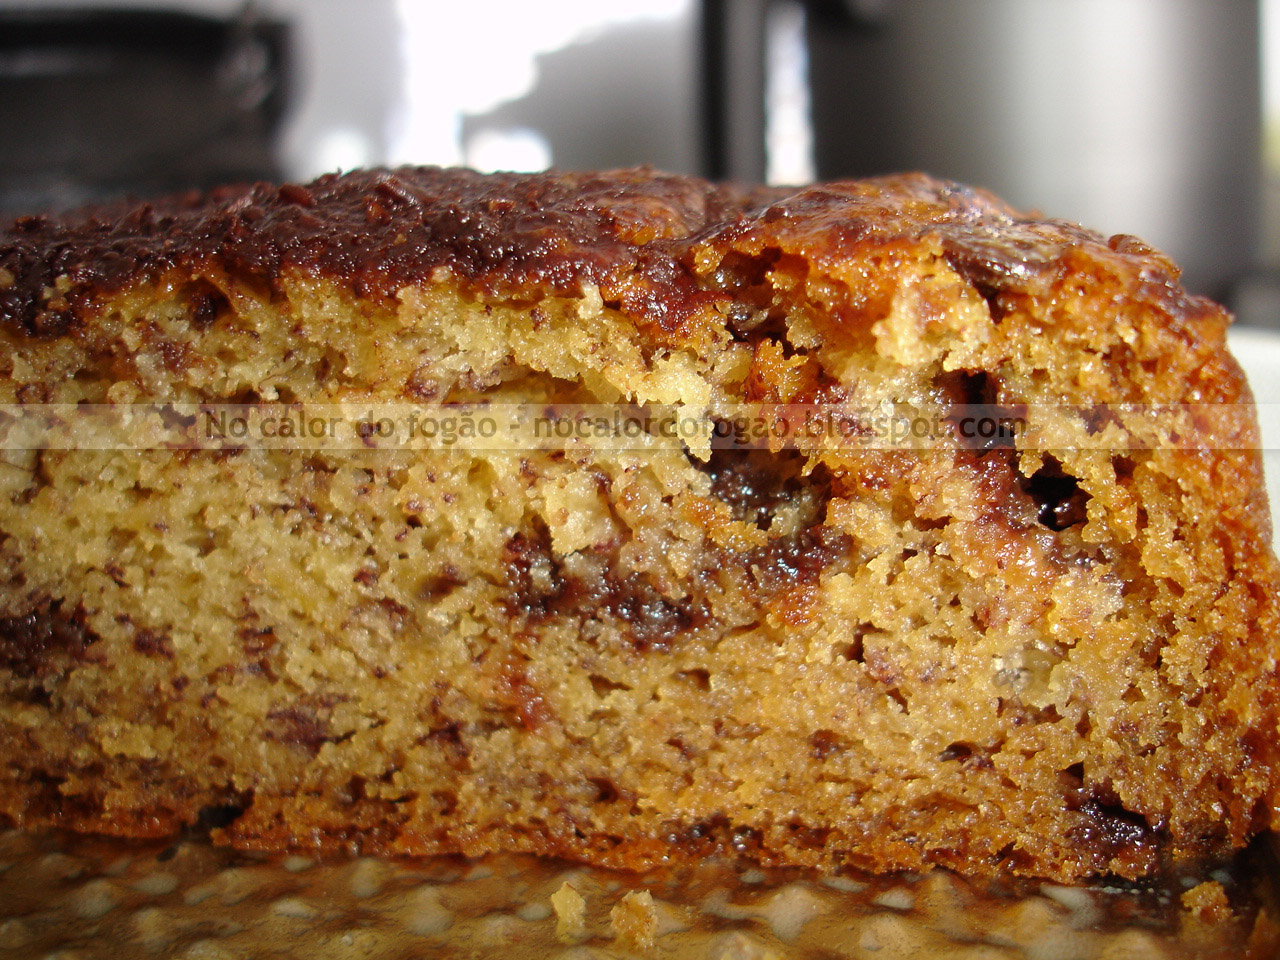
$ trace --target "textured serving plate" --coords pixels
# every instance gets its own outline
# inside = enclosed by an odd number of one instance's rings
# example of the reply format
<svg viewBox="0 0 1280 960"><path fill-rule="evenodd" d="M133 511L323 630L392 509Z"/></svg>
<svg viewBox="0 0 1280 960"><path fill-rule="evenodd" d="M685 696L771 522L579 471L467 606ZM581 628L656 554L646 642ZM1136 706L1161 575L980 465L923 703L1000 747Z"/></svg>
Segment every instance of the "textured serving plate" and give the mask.
<svg viewBox="0 0 1280 960"><path fill-rule="evenodd" d="M709 864L693 869L629 875L520 856L395 860L250 856L214 847L204 839L138 844L12 831L0 836L0 957L117 958L395 958L620 958L640 956L718 960L766 960L770 958L952 958L956 960L1208 958L1272 960L1280 943L1275 893L1257 849L1236 868L1158 888L1074 888L1026 883L973 883L948 874L825 877L810 872Z"/></svg>
<svg viewBox="0 0 1280 960"><path fill-rule="evenodd" d="M200 835L173 842L136 842L0 831L0 960L35 958L298 958L302 960L408 960L412 958L704 958L708 960L781 960L785 958L955 958L961 960L1141 960L1152 958L1280 958L1280 845L1267 836L1227 871L1170 880L1166 885L1074 888L1028 882L978 883L949 874L828 877L805 871L761 870L744 864L710 863L691 869L629 875L520 856L391 860L255 856L216 847ZM1233 334L1233 346L1250 375L1259 403L1272 503L1280 504L1280 336L1241 329Z"/></svg>

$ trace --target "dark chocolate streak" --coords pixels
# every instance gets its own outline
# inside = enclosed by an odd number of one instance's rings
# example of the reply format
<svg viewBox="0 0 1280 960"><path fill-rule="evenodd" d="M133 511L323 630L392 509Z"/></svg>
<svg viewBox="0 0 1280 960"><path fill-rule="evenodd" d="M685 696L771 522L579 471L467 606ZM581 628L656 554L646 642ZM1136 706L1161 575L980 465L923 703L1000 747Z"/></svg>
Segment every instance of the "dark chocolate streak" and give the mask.
<svg viewBox="0 0 1280 960"><path fill-rule="evenodd" d="M84 611L78 608L67 611L60 600L48 601L25 615L0 617L0 668L12 671L15 676L26 679L40 678L58 670L59 666L86 659L89 648L100 639L86 624Z"/></svg>
<svg viewBox="0 0 1280 960"><path fill-rule="evenodd" d="M607 618L621 625L624 634L638 650L668 650L686 633L711 624L711 604L703 594L718 576L749 577L766 604L796 585L816 582L824 570L849 555L853 540L846 534L828 526L816 525L740 553L724 552L705 570L693 578L696 587L691 595L676 599L665 596L647 576L636 573L619 574L606 565L590 580L566 574L555 556L544 528L514 535L506 544L503 557L508 596L503 605L506 613L534 626L558 617L584 620ZM541 576L535 579L531 571L541 566Z"/></svg>
<svg viewBox="0 0 1280 960"><path fill-rule="evenodd" d="M743 189L641 169L605 173L479 174L461 169L401 168L325 176L305 186L257 184L110 208L92 208L59 217L20 217L0 237L0 323L39 336L57 336L92 321L94 303L104 295L176 270L187 280L226 274L271 293L287 270L329 278L373 299L390 298L406 285L423 282L440 266L484 291L514 296L551 293L578 294L584 281L600 286L606 300L665 331L677 331L689 317L724 294L709 290L693 276L690 251L703 240L723 248L750 237L752 250L801 246L816 259L838 259L853 243L933 237L961 272L987 283L1013 283L1077 243L1107 251L1102 239L1059 223L1021 218L986 194L917 174L825 185L795 192ZM194 303L195 323L208 323L219 307L206 288Z"/></svg>

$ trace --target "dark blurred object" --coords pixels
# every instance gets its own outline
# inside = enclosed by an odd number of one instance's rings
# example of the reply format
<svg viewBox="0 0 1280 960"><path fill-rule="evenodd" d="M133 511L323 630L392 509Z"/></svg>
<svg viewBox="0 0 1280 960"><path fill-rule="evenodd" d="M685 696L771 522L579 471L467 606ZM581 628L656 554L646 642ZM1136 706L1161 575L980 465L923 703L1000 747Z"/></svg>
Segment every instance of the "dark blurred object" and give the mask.
<svg viewBox="0 0 1280 960"><path fill-rule="evenodd" d="M168 11L34 8L0 10L0 190L0 214L7 217L135 195L208 187L218 183L278 177L274 143L285 99L285 26L262 19L248 6L233 21Z"/></svg>
<svg viewBox="0 0 1280 960"><path fill-rule="evenodd" d="M765 146L766 124L765 32L768 5L775 0L701 0L701 30L704 176L714 180L735 180L752 183L764 183L767 163Z"/></svg>
<svg viewBox="0 0 1280 960"><path fill-rule="evenodd" d="M1225 299L1257 257L1261 190L1259 8L1254 0L906 0L805 0L815 168L820 179L918 169L990 189L1011 203L1109 232L1130 232L1163 249L1182 265L1190 288ZM763 138L757 92L762 89L760 25L769 6L801 0L703 0L708 98L709 168L712 175L759 176ZM735 50L732 37L747 37L747 46Z"/></svg>

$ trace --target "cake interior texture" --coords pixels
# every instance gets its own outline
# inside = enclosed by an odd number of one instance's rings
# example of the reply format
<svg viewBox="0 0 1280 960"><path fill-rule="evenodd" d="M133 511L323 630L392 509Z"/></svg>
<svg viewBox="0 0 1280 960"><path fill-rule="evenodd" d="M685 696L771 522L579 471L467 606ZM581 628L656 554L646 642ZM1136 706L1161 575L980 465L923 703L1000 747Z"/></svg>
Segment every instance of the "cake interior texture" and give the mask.
<svg viewBox="0 0 1280 960"><path fill-rule="evenodd" d="M1003 870L1069 882L1109 874L1133 879L1224 857L1273 824L1278 784L1276 567L1248 387L1225 346L1226 313L1181 289L1173 265L1137 241L1022 216L983 193L913 175L766 194L642 171L522 176L404 168L327 177L307 186L253 187L126 210L18 221L0 241L0 404L412 404L427 410L468 403L675 407L714 423L746 405L895 405L937 423L976 403L1020 414L1034 435L893 450L851 442L727 449L652 432L614 449L573 439L532 448L5 449L0 467L0 811L17 825L160 837L200 822L244 849L350 848L379 853L529 851L629 869L718 854L824 868ZM1180 445L1113 412L1128 402L1212 405L1204 443Z"/></svg>

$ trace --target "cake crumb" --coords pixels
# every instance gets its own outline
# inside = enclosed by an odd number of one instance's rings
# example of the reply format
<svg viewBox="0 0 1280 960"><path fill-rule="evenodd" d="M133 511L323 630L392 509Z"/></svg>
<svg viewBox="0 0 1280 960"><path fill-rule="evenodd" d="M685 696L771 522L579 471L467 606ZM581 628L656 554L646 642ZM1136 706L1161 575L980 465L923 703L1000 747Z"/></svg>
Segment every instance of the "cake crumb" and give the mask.
<svg viewBox="0 0 1280 960"><path fill-rule="evenodd" d="M1277 947L1280 943L1280 925L1267 908L1262 908L1256 916L1252 930L1241 952L1241 956L1246 958L1274 956L1278 954Z"/></svg>
<svg viewBox="0 0 1280 960"><path fill-rule="evenodd" d="M557 938L568 941L581 938L586 935L585 917L586 911L586 902L582 895L566 880L550 899L557 918L556 931Z"/></svg>
<svg viewBox="0 0 1280 960"><path fill-rule="evenodd" d="M642 950L647 950L653 946L658 924L658 914L650 892L645 890L627 892L610 912L610 927L615 937L620 943Z"/></svg>
<svg viewBox="0 0 1280 960"><path fill-rule="evenodd" d="M1232 913L1227 896L1221 884L1216 881L1206 881L1184 892L1181 897L1182 907L1203 923L1212 924L1224 922L1231 919Z"/></svg>

